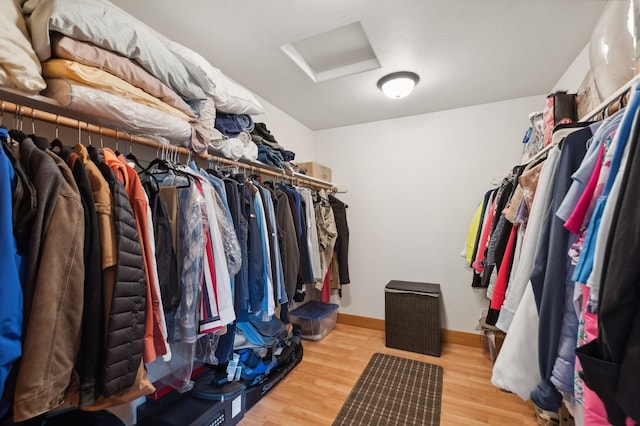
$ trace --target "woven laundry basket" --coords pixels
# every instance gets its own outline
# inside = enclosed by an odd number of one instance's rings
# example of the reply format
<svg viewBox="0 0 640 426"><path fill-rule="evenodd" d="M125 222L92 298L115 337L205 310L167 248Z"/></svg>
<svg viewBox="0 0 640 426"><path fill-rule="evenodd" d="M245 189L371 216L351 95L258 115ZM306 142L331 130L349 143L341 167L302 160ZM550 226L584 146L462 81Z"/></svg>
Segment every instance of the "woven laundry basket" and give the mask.
<svg viewBox="0 0 640 426"><path fill-rule="evenodd" d="M392 280L385 287L385 328L386 346L398 349L435 356L440 356L441 350L440 316L440 284L400 281Z"/></svg>

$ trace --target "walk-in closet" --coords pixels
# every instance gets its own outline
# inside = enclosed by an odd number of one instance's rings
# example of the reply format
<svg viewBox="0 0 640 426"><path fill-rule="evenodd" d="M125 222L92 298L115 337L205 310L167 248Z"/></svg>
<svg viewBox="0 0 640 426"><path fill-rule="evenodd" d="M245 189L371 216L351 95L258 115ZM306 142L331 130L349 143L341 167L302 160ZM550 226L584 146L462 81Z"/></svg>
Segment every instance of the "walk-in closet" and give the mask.
<svg viewBox="0 0 640 426"><path fill-rule="evenodd" d="M333 1L7 0L0 2L0 388L0 426L427 425L619 426L640 424L638 336L640 325L637 259L639 243L636 149L640 140L640 0L467 0Z"/></svg>

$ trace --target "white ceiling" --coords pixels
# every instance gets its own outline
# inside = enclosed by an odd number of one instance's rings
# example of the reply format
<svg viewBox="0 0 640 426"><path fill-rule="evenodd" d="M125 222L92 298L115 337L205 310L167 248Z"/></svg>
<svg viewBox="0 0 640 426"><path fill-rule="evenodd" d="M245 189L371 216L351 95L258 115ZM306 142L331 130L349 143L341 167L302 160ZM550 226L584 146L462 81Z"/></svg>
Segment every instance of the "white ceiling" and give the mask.
<svg viewBox="0 0 640 426"><path fill-rule="evenodd" d="M168 37L198 52L225 73L313 130L337 127L547 93L554 85L588 42L592 31L607 2L603 0L223 0L111 0L117 5ZM382 68L331 80L314 83L279 47L360 21ZM377 80L385 74L406 69L418 73L421 79L414 93L407 98L396 100L386 99L376 87Z"/></svg>

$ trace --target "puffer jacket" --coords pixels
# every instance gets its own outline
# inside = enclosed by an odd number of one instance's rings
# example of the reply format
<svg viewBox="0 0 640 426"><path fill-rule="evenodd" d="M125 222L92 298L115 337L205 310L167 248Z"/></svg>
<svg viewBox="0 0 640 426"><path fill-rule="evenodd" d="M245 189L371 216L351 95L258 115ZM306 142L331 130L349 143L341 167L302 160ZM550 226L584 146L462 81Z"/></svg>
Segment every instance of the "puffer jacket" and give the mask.
<svg viewBox="0 0 640 426"><path fill-rule="evenodd" d="M116 234L117 238L117 263L107 332L104 377L103 395L107 397L129 387L134 383L142 357L145 319L146 285L141 248L132 209L125 189L106 163L101 149L89 147L90 155L109 184L114 198Z"/></svg>

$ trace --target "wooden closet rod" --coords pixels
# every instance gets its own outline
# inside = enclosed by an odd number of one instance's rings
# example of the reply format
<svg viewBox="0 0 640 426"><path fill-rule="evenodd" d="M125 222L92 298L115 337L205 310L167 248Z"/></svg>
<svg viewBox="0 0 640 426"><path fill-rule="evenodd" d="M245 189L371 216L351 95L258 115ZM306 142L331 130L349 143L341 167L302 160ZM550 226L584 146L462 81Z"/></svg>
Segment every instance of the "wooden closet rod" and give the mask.
<svg viewBox="0 0 640 426"><path fill-rule="evenodd" d="M15 114L23 119L30 119L47 122L61 126L78 129L82 131L86 131L98 135L115 139L121 139L143 145L155 148L167 147L168 145L149 139L129 134L126 132L92 124L87 122L52 113L10 102L2 100L0 104L0 113L10 112ZM189 151L185 148L171 145L170 150L189 155Z"/></svg>
<svg viewBox="0 0 640 426"><path fill-rule="evenodd" d="M187 156L192 155L200 159L237 167L248 170L252 173L257 173L276 177L293 182L299 185L303 184L321 189L336 190L332 184L311 177L307 177L299 174L292 176L265 168L260 166L231 160L224 157L208 154L197 154L183 147L161 143L148 138L132 135L124 131L116 130L75 119L12 102L0 100L0 116L5 113L12 113L24 119L29 119L41 121L89 132L94 134L134 143L158 149L167 149L171 152L176 152Z"/></svg>

